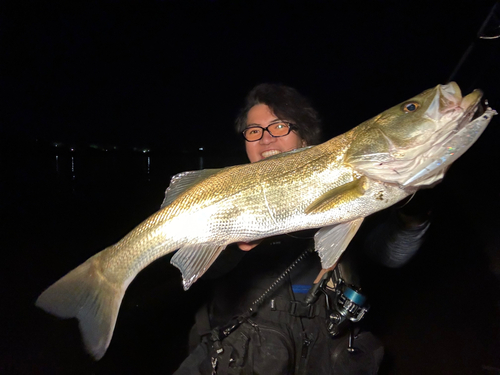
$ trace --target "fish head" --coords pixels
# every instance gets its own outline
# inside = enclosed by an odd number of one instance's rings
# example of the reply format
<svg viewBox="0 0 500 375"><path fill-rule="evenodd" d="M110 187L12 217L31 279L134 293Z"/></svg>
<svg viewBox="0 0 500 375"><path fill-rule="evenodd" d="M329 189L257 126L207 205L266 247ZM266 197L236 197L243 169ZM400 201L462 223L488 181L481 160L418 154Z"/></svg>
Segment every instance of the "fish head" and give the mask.
<svg viewBox="0 0 500 375"><path fill-rule="evenodd" d="M482 96L482 91L476 90L462 99L460 87L454 82L444 85L439 85L389 109L378 116L375 120L373 125L387 137L396 158L401 157L399 151L406 149L411 150L419 147L428 142L438 134L448 133L455 130L459 123L464 123L471 118Z"/></svg>
<svg viewBox="0 0 500 375"><path fill-rule="evenodd" d="M454 81L444 85L439 85L401 103L363 123L353 130L355 138L346 154L346 162L359 172L384 182L395 183L405 186L416 186L429 185L442 178L447 167L470 147L479 136L496 112L490 108L486 109L487 119L481 116L486 112L481 104L482 92L478 89L463 98L458 85Z"/></svg>

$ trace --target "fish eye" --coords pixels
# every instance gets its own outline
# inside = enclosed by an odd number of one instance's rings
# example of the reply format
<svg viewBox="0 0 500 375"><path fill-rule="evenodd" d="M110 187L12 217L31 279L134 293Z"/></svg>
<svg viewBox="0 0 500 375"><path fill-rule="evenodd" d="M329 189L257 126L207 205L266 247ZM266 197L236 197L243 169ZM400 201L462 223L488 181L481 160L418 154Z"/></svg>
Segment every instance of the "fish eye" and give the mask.
<svg viewBox="0 0 500 375"><path fill-rule="evenodd" d="M404 112L408 113L416 111L420 106L420 104L415 102L411 102L403 105L403 108Z"/></svg>

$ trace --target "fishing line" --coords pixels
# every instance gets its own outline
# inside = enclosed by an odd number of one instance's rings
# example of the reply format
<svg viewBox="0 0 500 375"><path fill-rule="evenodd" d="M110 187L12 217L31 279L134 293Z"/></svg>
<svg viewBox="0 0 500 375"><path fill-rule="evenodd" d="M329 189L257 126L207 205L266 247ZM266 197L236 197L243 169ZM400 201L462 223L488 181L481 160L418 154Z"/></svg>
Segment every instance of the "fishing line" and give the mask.
<svg viewBox="0 0 500 375"><path fill-rule="evenodd" d="M478 39L491 40L500 38L500 34L491 36L485 34L491 26L492 23L496 23L496 27L492 28L494 31L500 27L498 24L500 16L500 7L497 9L500 3L496 2L491 9L480 28L476 36ZM464 53L453 71L450 76L448 82L455 80L457 74L475 46L476 42L477 41L473 40L468 47Z"/></svg>
<svg viewBox="0 0 500 375"><path fill-rule="evenodd" d="M404 207L412 200L416 193L415 191L408 200L401 206L400 206L396 208L400 209Z"/></svg>
<svg viewBox="0 0 500 375"><path fill-rule="evenodd" d="M287 233L286 234L286 235L292 238L297 239L312 239L314 238L314 234L313 236L303 236L305 237L295 236L291 234Z"/></svg>

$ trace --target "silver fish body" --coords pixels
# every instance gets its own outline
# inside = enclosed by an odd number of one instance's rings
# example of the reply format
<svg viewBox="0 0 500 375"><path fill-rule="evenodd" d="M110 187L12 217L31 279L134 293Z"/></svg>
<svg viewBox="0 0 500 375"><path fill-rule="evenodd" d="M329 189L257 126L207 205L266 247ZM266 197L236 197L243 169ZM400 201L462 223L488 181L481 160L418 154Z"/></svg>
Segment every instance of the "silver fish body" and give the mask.
<svg viewBox="0 0 500 375"><path fill-rule="evenodd" d="M303 229L320 228L315 237L316 247L324 268L334 265L355 234L364 217L390 206L424 186L435 183L442 178L447 167L471 146L496 112L490 108L472 121L482 95L478 90L463 98L457 84L438 86L392 108L337 137L320 145L277 155L256 163L213 170L181 173L173 178L162 209L147 219L116 244L95 255L44 291L37 301L37 306L61 318L77 317L87 350L98 360L103 356L110 342L121 301L127 287L137 274L154 260L176 250L171 262L181 270L185 290L200 277L229 243L246 242Z"/></svg>

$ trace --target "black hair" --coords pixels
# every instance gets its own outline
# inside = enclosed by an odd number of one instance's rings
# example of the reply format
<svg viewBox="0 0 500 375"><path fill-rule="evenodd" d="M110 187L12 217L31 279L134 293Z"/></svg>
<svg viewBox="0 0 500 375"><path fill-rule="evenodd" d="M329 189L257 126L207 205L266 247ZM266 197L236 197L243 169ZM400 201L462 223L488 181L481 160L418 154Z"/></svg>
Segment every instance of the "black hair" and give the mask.
<svg viewBox="0 0 500 375"><path fill-rule="evenodd" d="M240 133L244 131L247 125L247 116L250 109L254 106L260 104L266 104L276 116L280 119L289 121L295 125L294 129L303 140L309 145L315 145L321 142L321 121L317 112L311 105L308 99L303 96L295 89L281 84L268 83L264 83L256 86L250 91L245 100L245 105L241 110L236 122L236 130Z"/></svg>

